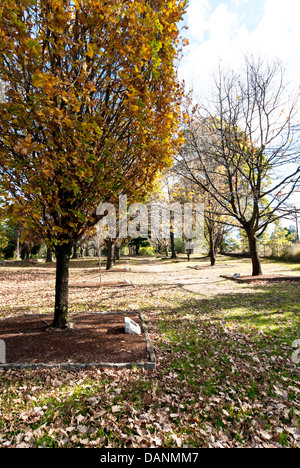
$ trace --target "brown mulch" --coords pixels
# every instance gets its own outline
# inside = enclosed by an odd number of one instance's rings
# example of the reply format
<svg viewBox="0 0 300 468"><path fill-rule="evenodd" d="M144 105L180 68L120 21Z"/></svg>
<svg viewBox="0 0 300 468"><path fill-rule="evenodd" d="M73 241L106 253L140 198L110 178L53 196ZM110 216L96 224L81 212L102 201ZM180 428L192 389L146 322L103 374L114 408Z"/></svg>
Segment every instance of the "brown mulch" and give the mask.
<svg viewBox="0 0 300 468"><path fill-rule="evenodd" d="M235 277L228 275L221 275L221 277L235 281L239 283L248 283L269 282L296 282L300 281L300 276L291 276L279 275L273 274L275 275L269 275L251 276L247 276Z"/></svg>
<svg viewBox="0 0 300 468"><path fill-rule="evenodd" d="M38 363L51 364L74 363L126 363L145 362L149 361L149 357L145 335L139 314L113 314L91 313L71 316L73 327L65 330L57 331L46 329L51 325L52 317L48 315L30 315L6 318L0 321L0 339L5 341L6 347L6 364L25 364ZM140 325L142 331L141 335L133 335L125 334L125 327L124 320L126 315Z"/></svg>

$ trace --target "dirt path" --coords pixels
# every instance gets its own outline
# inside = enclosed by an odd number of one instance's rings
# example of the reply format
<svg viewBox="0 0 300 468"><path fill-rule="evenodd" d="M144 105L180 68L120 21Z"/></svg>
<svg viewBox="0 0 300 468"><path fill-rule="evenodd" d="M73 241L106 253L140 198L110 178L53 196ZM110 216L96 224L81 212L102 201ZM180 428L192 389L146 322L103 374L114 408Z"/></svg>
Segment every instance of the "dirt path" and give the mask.
<svg viewBox="0 0 300 468"><path fill-rule="evenodd" d="M130 272L126 275L133 283L142 285L147 284L156 284L177 286L196 294L207 296L231 292L234 290L247 293L253 291L253 285L243 285L235 283L227 279L222 278L222 275L226 275L233 276L236 272L246 276L251 274L251 265L249 259L221 261L214 267L210 267L209 262L201 260L172 262L158 259L153 259L144 264L142 260L139 262L135 261L130 267ZM264 266L264 273L287 274L291 274L291 270L283 264L266 263ZM300 276L300 271L293 272L292 274Z"/></svg>

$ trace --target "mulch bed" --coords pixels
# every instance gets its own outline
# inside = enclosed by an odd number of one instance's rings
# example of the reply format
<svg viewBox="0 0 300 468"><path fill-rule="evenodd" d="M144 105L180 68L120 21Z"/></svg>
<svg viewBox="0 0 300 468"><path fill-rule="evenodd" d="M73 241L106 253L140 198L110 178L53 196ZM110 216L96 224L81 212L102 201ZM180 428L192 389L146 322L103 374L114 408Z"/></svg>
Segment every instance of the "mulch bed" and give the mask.
<svg viewBox="0 0 300 468"><path fill-rule="evenodd" d="M139 314L99 313L70 315L73 328L60 331L46 330L51 325L52 317L48 315L30 315L5 318L0 321L0 339L5 341L6 347L6 363L22 364L37 363L50 364L73 363L122 363L145 362L149 361L146 339ZM126 315L141 326L142 335L133 335L125 334L125 326L124 321Z"/></svg>
<svg viewBox="0 0 300 468"><path fill-rule="evenodd" d="M300 280L300 276L291 276L277 275L272 275L249 276L247 276L236 277L229 275L221 275L221 277L235 281L239 283L249 283L270 282L288 282L286 281L293 282L299 282Z"/></svg>

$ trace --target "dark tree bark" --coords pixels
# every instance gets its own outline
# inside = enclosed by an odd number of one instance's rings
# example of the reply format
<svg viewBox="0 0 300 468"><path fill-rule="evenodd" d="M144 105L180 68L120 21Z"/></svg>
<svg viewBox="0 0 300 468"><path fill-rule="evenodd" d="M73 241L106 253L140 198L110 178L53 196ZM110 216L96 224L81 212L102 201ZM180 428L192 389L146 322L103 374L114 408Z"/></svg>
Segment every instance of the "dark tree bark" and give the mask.
<svg viewBox="0 0 300 468"><path fill-rule="evenodd" d="M213 234L212 232L209 233L210 239L210 247L209 254L211 266L215 266L216 262L216 255L215 244Z"/></svg>
<svg viewBox="0 0 300 468"><path fill-rule="evenodd" d="M252 230L248 231L246 230L247 235L248 239L249 245L250 254L252 262L252 276L258 276L262 275L262 269L257 247L257 240L255 235Z"/></svg>
<svg viewBox="0 0 300 468"><path fill-rule="evenodd" d="M170 239L171 253L171 257L172 259L176 259L177 258L175 248L175 244L174 233L172 229L171 228L170 235Z"/></svg>
<svg viewBox="0 0 300 468"><path fill-rule="evenodd" d="M73 253L72 257L73 259L77 259L78 258L77 249L77 245L76 243L73 247Z"/></svg>
<svg viewBox="0 0 300 468"><path fill-rule="evenodd" d="M120 246L115 245L114 252L114 262L115 262L120 259Z"/></svg>
<svg viewBox="0 0 300 468"><path fill-rule="evenodd" d="M46 262L47 263L53 262L52 253L52 249L51 247L47 247Z"/></svg>
<svg viewBox="0 0 300 468"><path fill-rule="evenodd" d="M107 249L107 255L106 270L109 270L113 267L114 263L114 244L113 240L109 239L106 241Z"/></svg>
<svg viewBox="0 0 300 468"><path fill-rule="evenodd" d="M56 256L56 272L55 303L54 320L52 326L53 328L62 329L67 328L68 324L67 320L68 310L68 300L69 278L69 262L71 254L72 248L71 244L63 244L59 246L56 246L55 250Z"/></svg>

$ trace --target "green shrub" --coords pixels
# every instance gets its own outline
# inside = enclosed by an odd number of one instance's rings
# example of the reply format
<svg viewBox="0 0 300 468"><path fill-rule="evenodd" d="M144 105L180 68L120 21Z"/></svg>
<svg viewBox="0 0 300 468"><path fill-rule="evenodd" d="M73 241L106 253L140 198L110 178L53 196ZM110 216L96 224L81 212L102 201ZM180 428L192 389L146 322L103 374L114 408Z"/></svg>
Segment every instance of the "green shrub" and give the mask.
<svg viewBox="0 0 300 468"><path fill-rule="evenodd" d="M127 246L123 246L120 250L120 254L123 255L129 255L129 248Z"/></svg>
<svg viewBox="0 0 300 468"><path fill-rule="evenodd" d="M184 239L178 238L176 238L175 241L175 249L176 253L185 253L185 244L183 240Z"/></svg>
<svg viewBox="0 0 300 468"><path fill-rule="evenodd" d="M146 246L148 247L140 247L139 253L141 254L139 255L154 255L154 247L150 246Z"/></svg>

